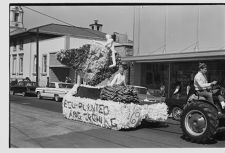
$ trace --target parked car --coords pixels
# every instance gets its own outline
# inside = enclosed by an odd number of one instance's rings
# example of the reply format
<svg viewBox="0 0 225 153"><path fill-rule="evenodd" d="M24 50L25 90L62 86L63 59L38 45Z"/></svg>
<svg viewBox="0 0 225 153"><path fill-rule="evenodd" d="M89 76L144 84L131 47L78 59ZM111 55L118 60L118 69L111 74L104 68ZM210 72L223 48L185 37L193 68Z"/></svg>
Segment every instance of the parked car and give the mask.
<svg viewBox="0 0 225 153"><path fill-rule="evenodd" d="M156 95L150 93L148 88L141 86L133 86L132 84L131 88L132 86L137 93L138 97L142 103L155 102L165 102L165 97L163 97L159 95L156 96Z"/></svg>
<svg viewBox="0 0 225 153"><path fill-rule="evenodd" d="M26 96L28 94L33 94L34 96L36 87L36 82L26 81L20 81L16 84L12 84L14 85L10 86L10 92L12 95L16 95L14 94L19 93L23 95L21 96Z"/></svg>
<svg viewBox="0 0 225 153"><path fill-rule="evenodd" d="M179 86L177 86L174 91L171 97L170 98L166 98L166 103L168 107L168 113L171 114L172 118L175 120L180 120L181 114L183 111L184 106L187 102L187 97L188 97L187 93L186 88L181 89Z"/></svg>
<svg viewBox="0 0 225 153"><path fill-rule="evenodd" d="M37 97L37 98L41 99L42 98L53 98L56 102L57 100L57 102L62 100L66 93L70 92L69 91L73 86L73 84L72 83L56 82L53 82L49 83L49 86L36 88L35 93L36 91Z"/></svg>
<svg viewBox="0 0 225 153"><path fill-rule="evenodd" d="M168 107L168 114L172 114L171 115L174 120L180 120L180 117L183 110L184 105L186 104L187 96L182 96L178 98L172 96L171 98L166 98L166 100L165 101Z"/></svg>

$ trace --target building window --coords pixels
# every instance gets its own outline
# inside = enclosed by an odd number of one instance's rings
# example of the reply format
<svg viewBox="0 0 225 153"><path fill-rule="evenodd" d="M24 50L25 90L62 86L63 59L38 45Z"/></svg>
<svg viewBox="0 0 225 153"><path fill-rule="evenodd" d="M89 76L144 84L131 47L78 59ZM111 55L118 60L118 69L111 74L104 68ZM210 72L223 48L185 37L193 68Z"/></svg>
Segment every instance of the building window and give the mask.
<svg viewBox="0 0 225 153"><path fill-rule="evenodd" d="M20 50L23 50L23 42L24 44L23 40L20 40L20 45L19 46Z"/></svg>
<svg viewBox="0 0 225 153"><path fill-rule="evenodd" d="M19 17L19 13L16 12L14 15L14 21L17 22L18 22Z"/></svg>
<svg viewBox="0 0 225 153"><path fill-rule="evenodd" d="M17 57L17 55L13 55L12 66L12 75L16 75L16 69L17 61L16 63Z"/></svg>
<svg viewBox="0 0 225 153"><path fill-rule="evenodd" d="M16 41L13 41L13 51L16 51Z"/></svg>
<svg viewBox="0 0 225 153"><path fill-rule="evenodd" d="M42 60L42 74L46 74L47 72L47 55L43 55Z"/></svg>
<svg viewBox="0 0 225 153"><path fill-rule="evenodd" d="M145 79L146 84L152 84L153 83L152 79L153 81L153 76L152 72L146 72L146 81Z"/></svg>
<svg viewBox="0 0 225 153"><path fill-rule="evenodd" d="M36 75L36 60L37 56L35 55L34 54L33 67L33 75Z"/></svg>
<svg viewBox="0 0 225 153"><path fill-rule="evenodd" d="M22 75L23 73L23 54L20 54L19 57L19 74Z"/></svg>

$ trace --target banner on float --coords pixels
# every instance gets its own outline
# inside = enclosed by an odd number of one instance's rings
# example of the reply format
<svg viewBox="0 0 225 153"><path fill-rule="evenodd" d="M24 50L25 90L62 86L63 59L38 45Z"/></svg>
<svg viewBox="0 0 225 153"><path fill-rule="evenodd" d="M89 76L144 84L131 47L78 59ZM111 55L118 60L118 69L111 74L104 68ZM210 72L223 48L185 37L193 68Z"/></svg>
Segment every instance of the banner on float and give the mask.
<svg viewBox="0 0 225 153"><path fill-rule="evenodd" d="M117 102L100 100L100 99L96 100L85 98L76 97L67 95L63 100L62 104L63 110L63 114L66 118L70 119L89 123L97 125L102 127L116 130L134 128L140 125L143 119L163 121L167 119L167 111L165 106L160 104L146 105L139 105L131 103L132 104L126 104ZM155 110L156 107L161 110Z"/></svg>

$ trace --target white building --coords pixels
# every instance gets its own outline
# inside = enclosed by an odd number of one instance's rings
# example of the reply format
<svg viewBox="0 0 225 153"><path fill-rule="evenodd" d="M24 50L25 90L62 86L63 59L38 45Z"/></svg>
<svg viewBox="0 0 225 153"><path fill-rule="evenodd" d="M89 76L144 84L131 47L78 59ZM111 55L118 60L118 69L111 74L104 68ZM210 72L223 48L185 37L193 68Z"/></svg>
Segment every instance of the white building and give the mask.
<svg viewBox="0 0 225 153"><path fill-rule="evenodd" d="M39 65L38 69L39 75L39 85L42 86L46 85L48 76L50 81L65 81L65 77L69 76L74 80L74 74L69 67L61 64L56 58L56 53L62 49L78 48L86 44L90 44L92 40L105 41L105 34L99 31L95 31L90 29L69 26L56 24L50 24L30 29L24 32L17 33L10 36L10 78L15 79L21 79L27 77L29 77L32 81L36 81L36 63L37 47L38 45L39 59ZM37 34L39 39L37 42ZM37 29L40 31L37 33Z"/></svg>
<svg viewBox="0 0 225 153"><path fill-rule="evenodd" d="M52 81L65 81L65 79L68 75L72 80L72 81L76 81L76 76L75 71L67 66L62 64L57 60L56 53L63 49L67 49L78 48L86 44L91 44L92 40L102 42L106 41L105 38L106 33L101 32L102 28L102 24L98 24L98 20L95 20L95 23L90 25L90 29L88 28L79 27L56 24L49 24L33 28L26 30L23 24L23 11L21 7L11 7L10 22L10 75L10 79L13 80L15 79L20 80L29 77L33 81L38 81L39 86L44 86L47 84L47 80ZM118 47L118 52L123 55L124 49L127 49L126 45L115 43ZM38 54L38 77L36 72L37 52ZM118 39L125 35L120 36L117 32L114 36ZM120 40L125 41L124 38Z"/></svg>

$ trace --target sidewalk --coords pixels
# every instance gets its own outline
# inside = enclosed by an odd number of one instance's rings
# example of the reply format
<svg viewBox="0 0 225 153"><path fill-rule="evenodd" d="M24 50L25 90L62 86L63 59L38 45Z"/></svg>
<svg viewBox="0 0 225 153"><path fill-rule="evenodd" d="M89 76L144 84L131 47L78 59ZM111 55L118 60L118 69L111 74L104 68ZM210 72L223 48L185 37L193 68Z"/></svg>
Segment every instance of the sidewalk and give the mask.
<svg viewBox="0 0 225 153"><path fill-rule="evenodd" d="M85 131L97 129L100 129L100 127L75 121L69 120L64 118L62 114L32 107L24 105L17 104L11 103L10 106L10 144L12 148L18 147L21 148L40 148L45 147L49 148L58 146L59 147L84 147L85 144L81 144L80 146L72 146L76 143L67 142L70 140L59 141L55 141L56 136L68 135L69 133ZM51 141L54 141L54 144L51 144ZM55 144L58 142L60 144ZM81 141L80 143L82 143L82 139Z"/></svg>

